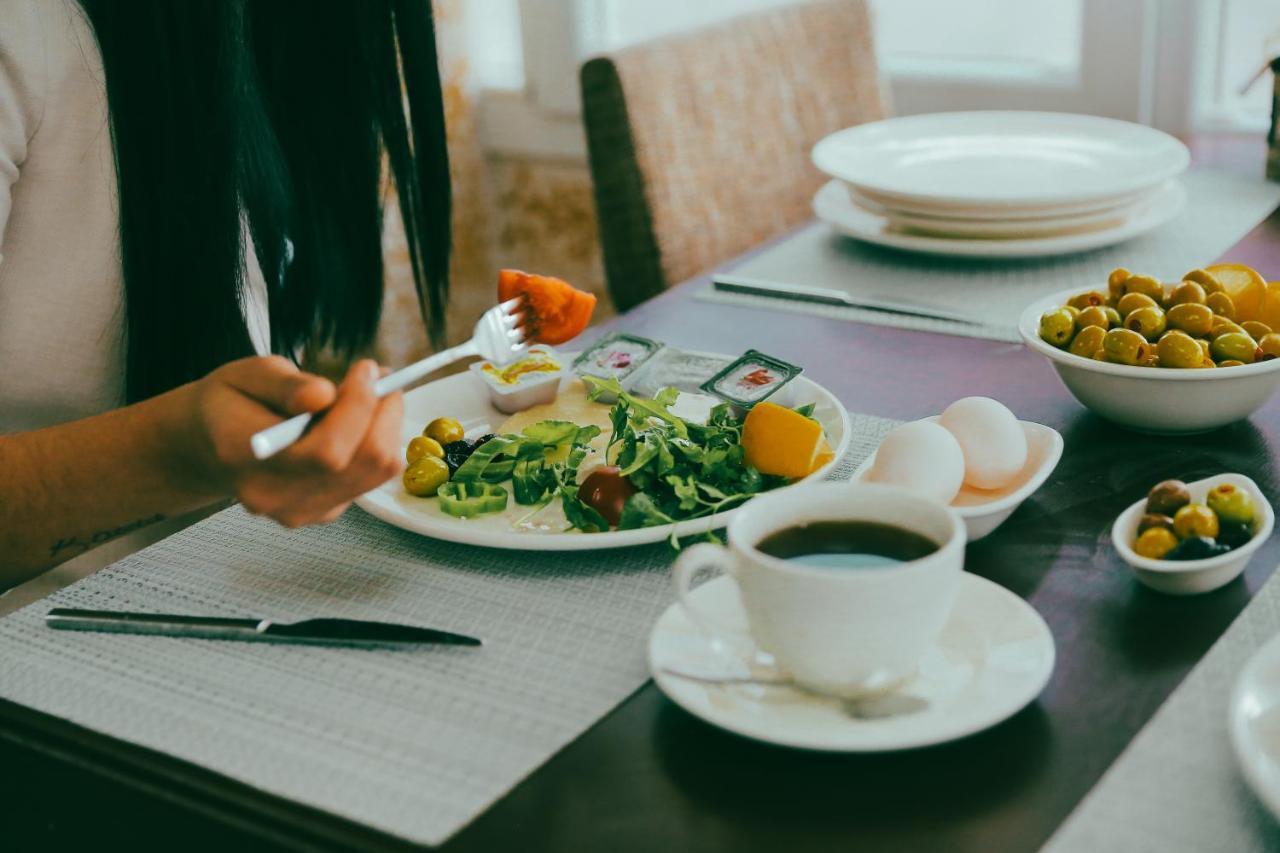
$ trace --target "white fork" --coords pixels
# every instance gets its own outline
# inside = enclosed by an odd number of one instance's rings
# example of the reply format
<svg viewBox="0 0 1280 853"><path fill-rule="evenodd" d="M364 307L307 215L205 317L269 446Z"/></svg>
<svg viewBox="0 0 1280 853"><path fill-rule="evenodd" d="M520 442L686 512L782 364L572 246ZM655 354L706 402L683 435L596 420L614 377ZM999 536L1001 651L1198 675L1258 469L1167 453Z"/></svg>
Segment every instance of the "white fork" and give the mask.
<svg viewBox="0 0 1280 853"><path fill-rule="evenodd" d="M502 303L486 311L477 323L470 340L423 359L379 379L374 386L376 396L380 398L397 390L401 390L434 371L463 358L478 356L499 363L506 363L520 356L527 348L524 330L519 326L525 314L515 311L523 305L523 296ZM291 445L300 438L313 418L313 414L301 414L254 434L251 440L253 455L260 460L267 459Z"/></svg>

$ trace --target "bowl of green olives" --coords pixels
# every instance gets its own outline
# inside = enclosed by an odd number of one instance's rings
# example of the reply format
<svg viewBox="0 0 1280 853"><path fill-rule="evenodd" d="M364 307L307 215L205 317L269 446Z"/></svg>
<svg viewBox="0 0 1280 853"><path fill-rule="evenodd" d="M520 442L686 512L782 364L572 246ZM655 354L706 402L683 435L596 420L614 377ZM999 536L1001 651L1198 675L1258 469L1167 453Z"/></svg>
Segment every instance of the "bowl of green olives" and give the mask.
<svg viewBox="0 0 1280 853"><path fill-rule="evenodd" d="M1205 432L1245 418L1266 403L1280 385L1280 334L1260 323L1236 324L1205 301L1219 296L1217 309L1230 314L1226 293L1211 293L1195 279L1172 285L1117 269L1105 290L1068 290L1049 295L1028 306L1020 318L1019 330L1026 345L1049 359L1066 387L1080 403L1106 419L1143 432L1174 434ZM1186 275L1212 283L1212 276L1199 269Z"/></svg>
<svg viewBox="0 0 1280 853"><path fill-rule="evenodd" d="M1243 475L1228 473L1188 483L1172 479L1155 485L1145 498L1135 503L1119 516L1112 528L1113 544L1120 555L1135 571L1139 580L1152 589L1169 594L1186 595L1212 591L1230 582L1242 573L1250 558L1270 536L1274 526L1274 511L1253 480Z"/></svg>

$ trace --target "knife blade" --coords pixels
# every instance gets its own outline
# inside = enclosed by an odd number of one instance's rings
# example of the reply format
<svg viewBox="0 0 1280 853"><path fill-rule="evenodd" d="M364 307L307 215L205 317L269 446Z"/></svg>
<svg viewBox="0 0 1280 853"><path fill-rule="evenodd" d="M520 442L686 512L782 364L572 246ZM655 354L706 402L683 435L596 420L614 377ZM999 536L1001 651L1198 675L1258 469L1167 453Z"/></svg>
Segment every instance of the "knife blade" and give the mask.
<svg viewBox="0 0 1280 853"><path fill-rule="evenodd" d="M717 273L711 278L714 288L721 291L832 305L862 308L870 310L912 315L975 325L979 322L970 317L942 308L920 304L901 298L890 299L860 295L855 296L846 291Z"/></svg>
<svg viewBox="0 0 1280 853"><path fill-rule="evenodd" d="M432 644L481 646L480 639L447 631L408 625L341 618L318 618L289 623L280 623L267 619L207 617L199 616L55 608L46 613L46 625L53 629L171 636L178 637L286 643L374 646Z"/></svg>

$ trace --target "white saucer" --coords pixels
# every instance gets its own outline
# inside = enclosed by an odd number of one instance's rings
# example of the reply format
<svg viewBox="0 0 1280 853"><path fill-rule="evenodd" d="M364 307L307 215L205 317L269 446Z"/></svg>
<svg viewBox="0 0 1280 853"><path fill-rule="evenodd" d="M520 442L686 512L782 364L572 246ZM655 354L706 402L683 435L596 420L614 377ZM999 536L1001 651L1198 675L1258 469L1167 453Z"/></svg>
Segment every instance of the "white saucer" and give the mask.
<svg viewBox="0 0 1280 853"><path fill-rule="evenodd" d="M1128 240L1152 230L1175 218L1186 204L1186 190L1180 182L1172 180L1140 205L1119 225L1085 233L1010 239L946 238L895 230L888 218L861 207L852 200L844 184L834 179L825 184L814 196L813 207L816 216L847 236L869 243L928 254L973 257L1004 258L1047 256L1092 250Z"/></svg>
<svg viewBox="0 0 1280 853"><path fill-rule="evenodd" d="M1261 801L1280 819L1280 636L1276 636L1266 643L1248 662L1241 673L1233 691L1229 716L1229 729L1236 756L1246 778Z"/></svg>
<svg viewBox="0 0 1280 853"><path fill-rule="evenodd" d="M965 737L1003 721L1035 699L1047 683L1054 667L1055 647L1051 633L1039 614L1018 596L987 580L965 573L953 614L936 644L926 654L915 677L892 695L851 703L812 694L784 684L716 684L677 675L673 671L714 679L749 677L748 665L712 643L688 618L678 603L671 606L656 623L649 645L649 665L656 684L675 703L706 722L747 737L779 745L831 752L879 752L927 746ZM737 590L730 578L721 577L703 584L692 593L700 609L726 623L745 627L745 618Z"/></svg>

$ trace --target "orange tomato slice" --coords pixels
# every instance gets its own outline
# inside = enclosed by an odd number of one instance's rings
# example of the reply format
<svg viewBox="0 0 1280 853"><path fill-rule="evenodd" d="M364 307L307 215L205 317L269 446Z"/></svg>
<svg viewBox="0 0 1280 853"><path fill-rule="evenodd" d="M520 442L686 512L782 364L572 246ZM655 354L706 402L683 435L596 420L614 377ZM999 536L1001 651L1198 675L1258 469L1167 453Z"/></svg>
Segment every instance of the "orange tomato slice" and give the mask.
<svg viewBox="0 0 1280 853"><path fill-rule="evenodd" d="M1241 264L1225 263L1204 268L1219 280L1235 305L1236 313L1235 322L1261 319L1268 293L1267 281L1256 270Z"/></svg>
<svg viewBox="0 0 1280 853"><path fill-rule="evenodd" d="M563 280L547 276L535 275L516 270L506 269L500 271L498 285L499 301L506 301L520 295L526 296L526 326L533 340L544 344L557 345L567 342L582 332L589 324L597 300L593 294L576 289Z"/></svg>

